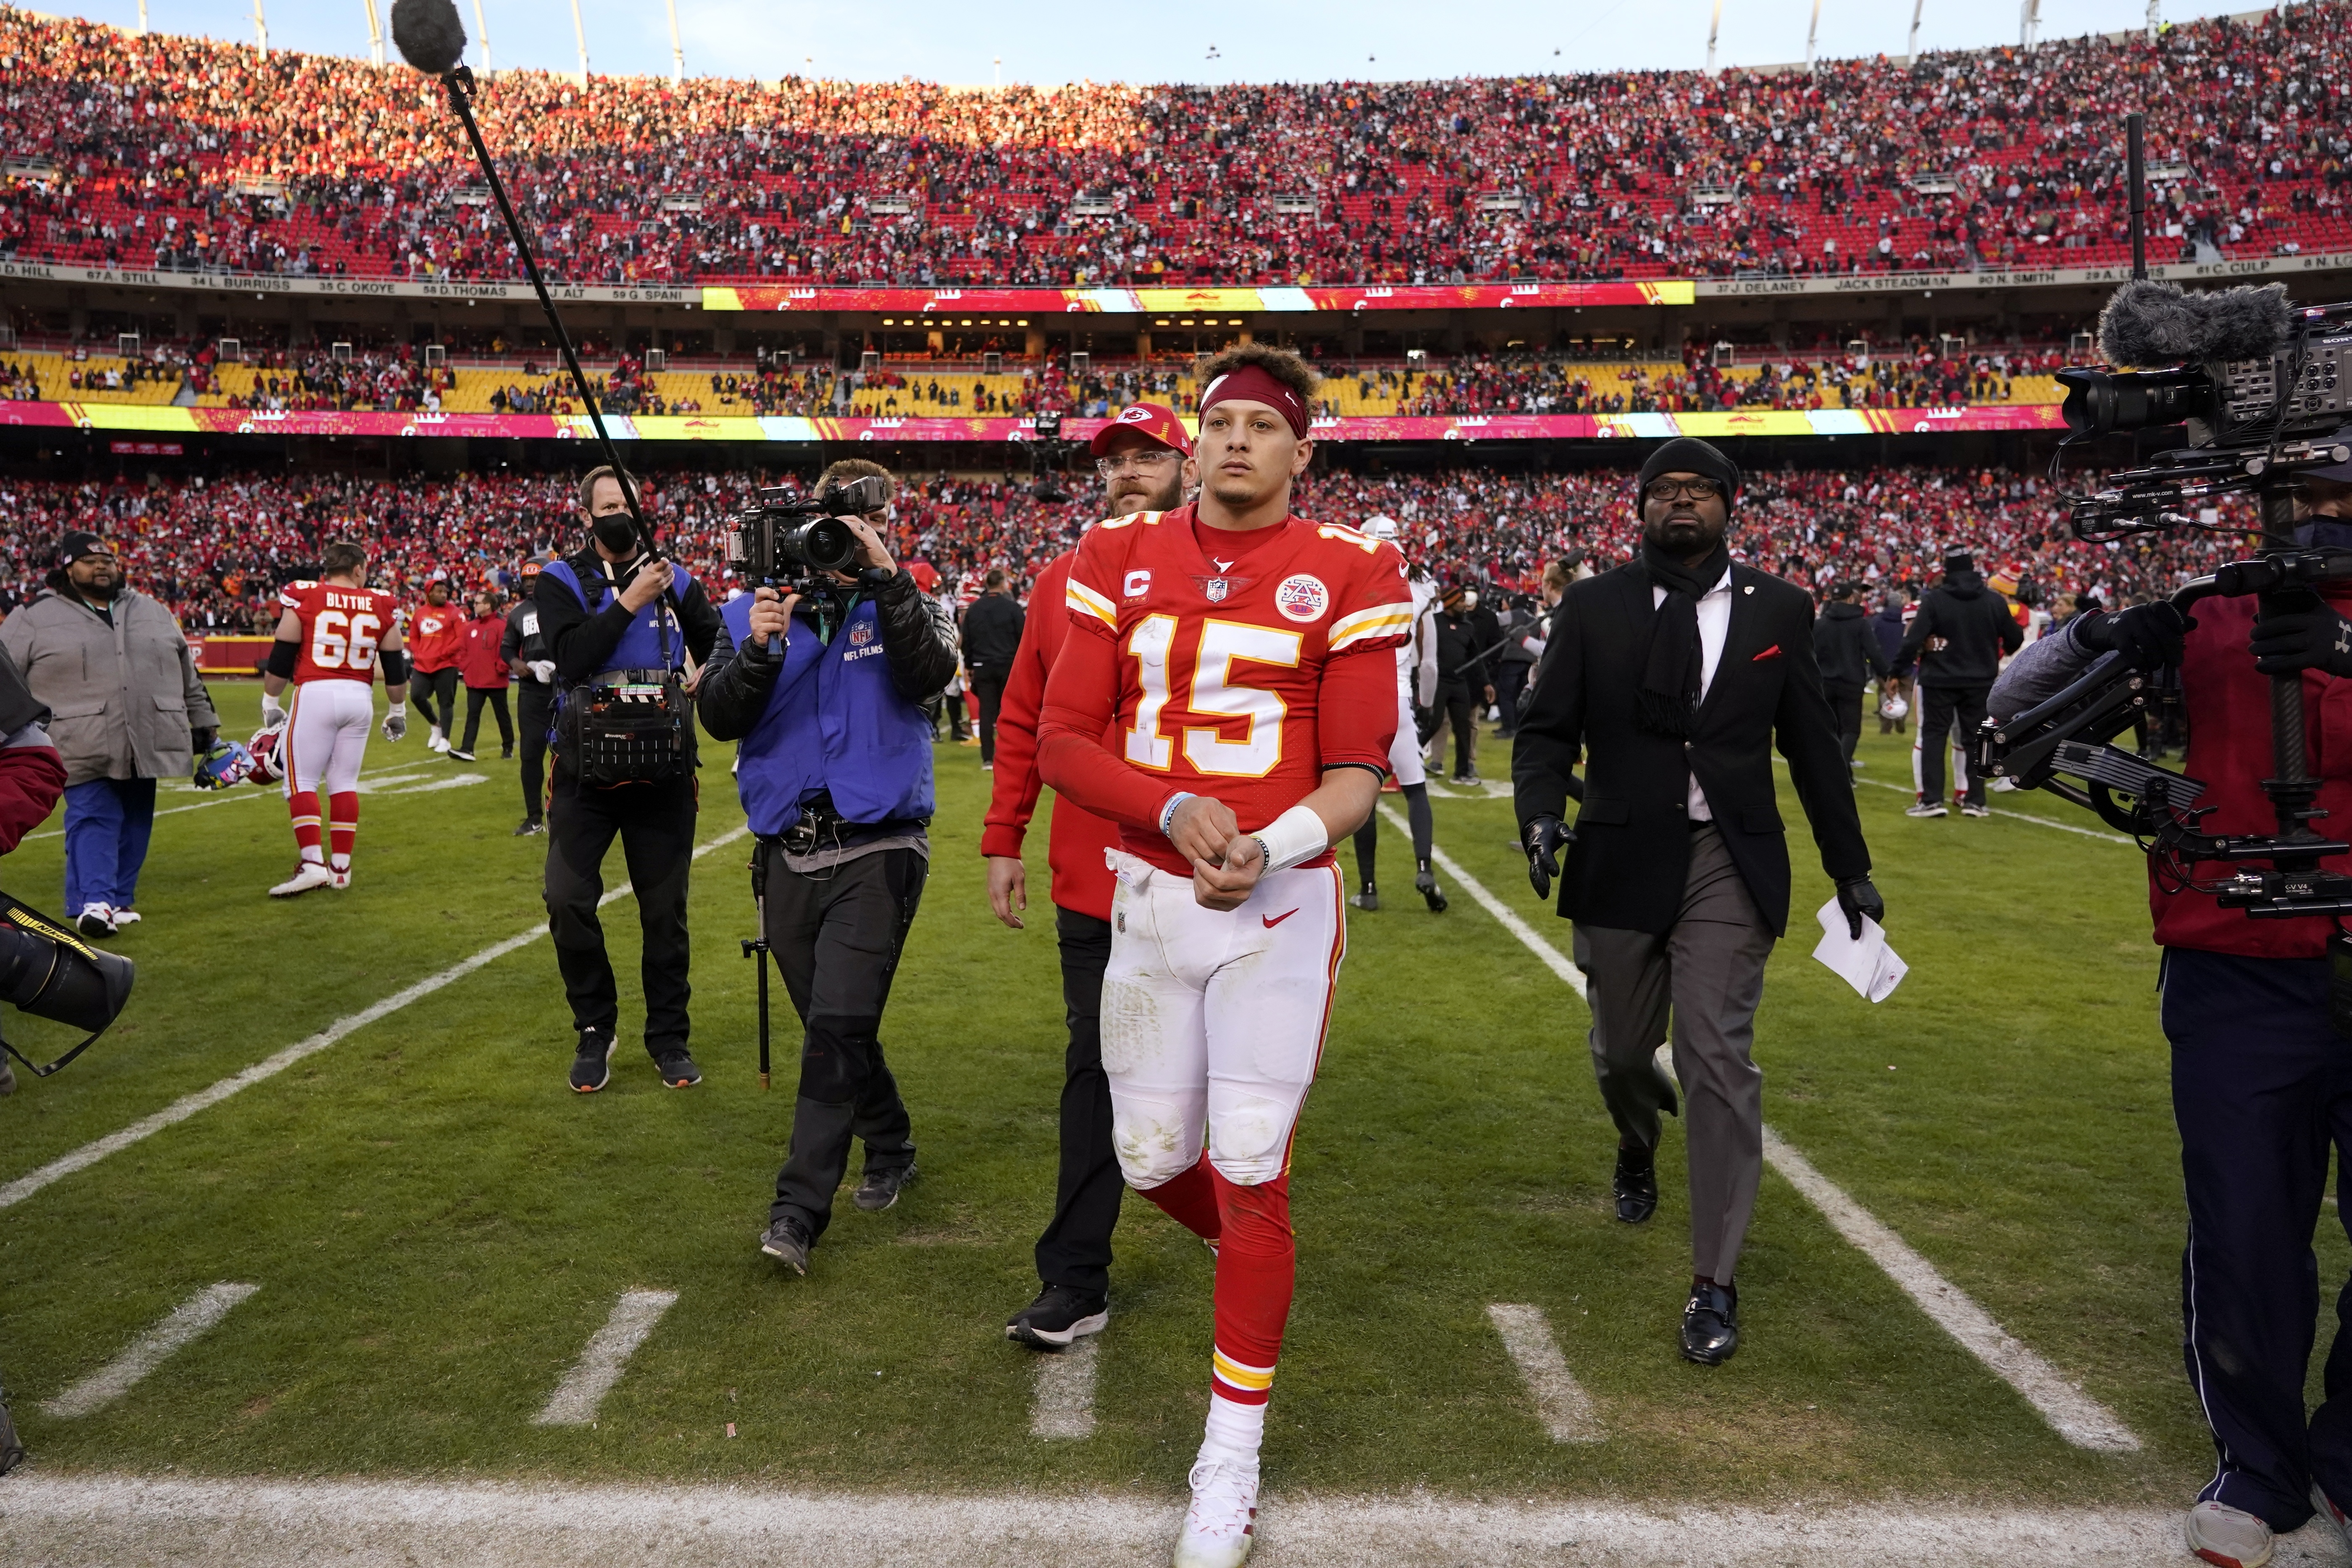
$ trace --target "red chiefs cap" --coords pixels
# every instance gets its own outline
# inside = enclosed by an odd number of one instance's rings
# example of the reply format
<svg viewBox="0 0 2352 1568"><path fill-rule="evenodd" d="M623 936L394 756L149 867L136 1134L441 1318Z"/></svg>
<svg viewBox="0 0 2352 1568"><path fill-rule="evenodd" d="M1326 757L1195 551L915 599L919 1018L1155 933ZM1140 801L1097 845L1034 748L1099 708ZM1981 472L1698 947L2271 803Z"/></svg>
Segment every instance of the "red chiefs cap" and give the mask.
<svg viewBox="0 0 2352 1568"><path fill-rule="evenodd" d="M1177 415L1170 408L1156 404L1139 403L1129 405L1095 434L1089 444L1089 452L1097 457L1105 453L1108 438L1120 429L1133 430L1189 458L1192 452L1192 444Z"/></svg>

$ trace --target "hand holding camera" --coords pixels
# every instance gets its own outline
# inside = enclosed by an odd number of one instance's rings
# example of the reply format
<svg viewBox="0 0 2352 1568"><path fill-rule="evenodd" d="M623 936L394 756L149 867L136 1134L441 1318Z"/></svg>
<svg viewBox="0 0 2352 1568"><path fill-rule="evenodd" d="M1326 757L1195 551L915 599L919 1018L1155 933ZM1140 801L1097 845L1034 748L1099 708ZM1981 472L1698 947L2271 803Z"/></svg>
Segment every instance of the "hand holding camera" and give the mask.
<svg viewBox="0 0 2352 1568"><path fill-rule="evenodd" d="M789 632L791 617L800 600L798 594L782 594L774 588L763 586L755 590L748 624L751 637L772 652L781 652Z"/></svg>

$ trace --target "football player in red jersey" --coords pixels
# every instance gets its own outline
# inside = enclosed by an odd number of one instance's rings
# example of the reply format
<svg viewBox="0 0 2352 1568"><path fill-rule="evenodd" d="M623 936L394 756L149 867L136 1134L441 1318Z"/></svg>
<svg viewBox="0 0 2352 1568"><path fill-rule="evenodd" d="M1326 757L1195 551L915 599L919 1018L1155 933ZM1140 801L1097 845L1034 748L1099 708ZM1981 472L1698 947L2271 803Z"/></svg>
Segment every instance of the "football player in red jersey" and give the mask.
<svg viewBox="0 0 2352 1568"><path fill-rule="evenodd" d="M1052 1352L1108 1327L1111 1237L1125 1188L1114 1152L1110 1097L1100 1049L1100 992L1111 945L1113 879L1105 854L1118 843L1118 826L1065 800L1053 807L1048 858L1068 1035L1060 1111L1060 1158L1054 1215L1034 1249L1041 1291L1005 1325L1008 1339ZM1003 925L1020 930L1027 901L1022 847L1042 784L1036 763L1037 723L1045 683L1070 631L1066 585L1076 551L1055 555L1036 577L1027 616L1003 693L996 730L997 766L982 843L991 908ZM1174 510L1184 500L1191 441L1174 411L1160 405L1131 404L1090 440L1111 517Z"/></svg>
<svg viewBox="0 0 2352 1568"><path fill-rule="evenodd" d="M373 685L377 664L383 665L390 704L383 727L386 741L396 742L405 734L406 662L394 594L365 587L367 557L360 544L338 540L322 548L320 582L289 586L281 595L282 613L264 679L264 723L285 728L280 754L299 860L293 878L268 889L272 897L294 897L318 888L347 889L358 814L357 781L373 711ZM322 782L330 803L328 852L322 854L320 796ZM281 711L278 700L291 679L295 690L290 707Z"/></svg>
<svg viewBox="0 0 2352 1568"><path fill-rule="evenodd" d="M1297 1115L1316 1072L1344 940L1341 879L1329 848L1361 825L1374 806L1397 721L1393 650L1409 633L1412 605L1395 546L1290 515L1292 485L1309 462L1314 374L1295 355L1251 343L1205 367L1195 458L1202 490L1197 504L1099 522L1080 544L1066 589L1073 630L1049 678L1040 729L1040 773L1062 796L1119 825L1112 945L1102 993L1102 1034L1118 1160L1130 1185L1219 1249L1210 1410L1175 1559L1179 1568L1234 1568L1252 1548L1265 1410L1292 1297L1296 1254L1288 1211L1288 1166Z"/></svg>
<svg viewBox="0 0 2352 1568"><path fill-rule="evenodd" d="M409 628L417 708L429 725L427 748L437 752L448 752L457 742L457 700L467 638L466 608L456 601L446 573L436 572L426 588L424 602L410 611L405 624Z"/></svg>

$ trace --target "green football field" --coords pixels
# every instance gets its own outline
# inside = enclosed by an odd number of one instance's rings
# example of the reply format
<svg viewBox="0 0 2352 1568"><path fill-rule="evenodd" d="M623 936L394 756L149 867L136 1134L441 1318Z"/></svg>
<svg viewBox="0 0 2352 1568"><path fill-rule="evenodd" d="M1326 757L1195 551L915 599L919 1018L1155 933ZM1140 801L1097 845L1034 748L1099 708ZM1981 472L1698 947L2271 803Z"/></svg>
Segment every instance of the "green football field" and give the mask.
<svg viewBox="0 0 2352 1568"><path fill-rule="evenodd" d="M0 1188L0 1363L41 1480L84 1475L730 1486L843 1494L1097 1497L1164 1505L1179 1496L1205 1406L1213 1260L1140 1199L1128 1204L1084 1438L1034 1436L1041 1359L1003 1341L1002 1321L1035 1289L1030 1248L1050 1206L1063 1036L1040 833L1026 931L988 917L976 845L986 788L974 749L941 746L932 873L884 1038L915 1119L922 1178L885 1215L842 1207L805 1279L784 1273L755 1246L789 1121L797 1033L778 986L778 1088L757 1087L745 843L722 746L707 747L695 890L694 1044L705 1084L666 1091L627 1027L610 1089L580 1098L562 1080L573 1041L544 936L481 963L265 1078L29 1191ZM1442 917L1421 909L1402 831L1383 837L1387 910L1352 916L1339 1008L1296 1154L1299 1290L1267 1431L1268 1561L1279 1551L1283 1497L1380 1497L1721 1510L1917 1504L1957 1510L2183 1508L2212 1462L2178 1351L2179 1182L2139 857L2051 796L1998 795L1992 820L1908 821L1907 742L1869 734L1859 798L1908 980L1873 1007L1809 958L1827 888L1790 798L1798 917L1774 960L1758 1031L1769 1124L1794 1152L2124 1429L2137 1447L2081 1447L1936 1321L1785 1176L1769 1171L1741 1274L1744 1349L1713 1372L1677 1360L1675 1331L1688 1270L1679 1124L1669 1122L1658 1220L1625 1227L1608 1201L1612 1137L1591 1080L1578 994L1460 885ZM354 888L278 903L262 895L292 861L284 808L273 793L167 794L133 928L113 943L140 964L123 1022L71 1068L0 1102L0 1185L45 1169L537 925L543 839L518 839L514 764L431 757L419 731L403 746L372 743ZM1436 802L1440 848L1560 952L1569 931L1530 895L1502 784ZM583 1426L534 1420L628 1290L676 1293ZM77 1415L47 1410L211 1285L257 1289L104 1405ZM1597 1441L1558 1442L1486 1309L1538 1308ZM0 865L8 889L52 910L62 900L57 824ZM634 1019L635 905L604 912ZM2318 1240L2324 1284L2352 1264L2331 1207ZM249 723L254 689L223 685L215 696ZM1486 774L1507 781L1507 748L1487 742Z"/></svg>

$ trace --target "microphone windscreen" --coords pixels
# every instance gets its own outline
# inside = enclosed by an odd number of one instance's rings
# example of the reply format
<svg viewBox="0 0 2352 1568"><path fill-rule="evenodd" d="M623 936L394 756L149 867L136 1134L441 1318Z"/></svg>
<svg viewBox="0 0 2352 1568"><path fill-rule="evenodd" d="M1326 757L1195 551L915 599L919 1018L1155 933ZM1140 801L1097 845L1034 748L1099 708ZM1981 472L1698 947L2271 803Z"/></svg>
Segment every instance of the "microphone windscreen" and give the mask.
<svg viewBox="0 0 2352 1568"><path fill-rule="evenodd" d="M2201 357L2226 362L2271 357L2289 340L2291 314L2284 283L2263 286L2240 286L2195 297L2206 321Z"/></svg>
<svg viewBox="0 0 2352 1568"><path fill-rule="evenodd" d="M2206 337L2206 320L2198 301L2174 284L2148 279L2134 279L2118 288L2100 314L2097 335L2102 352L2110 365L2122 369L2139 369L2171 364L2200 357Z"/></svg>
<svg viewBox="0 0 2352 1568"><path fill-rule="evenodd" d="M456 68L463 60L467 39L454 0L394 0L391 14L391 33L399 53L414 68L429 75L441 76Z"/></svg>

